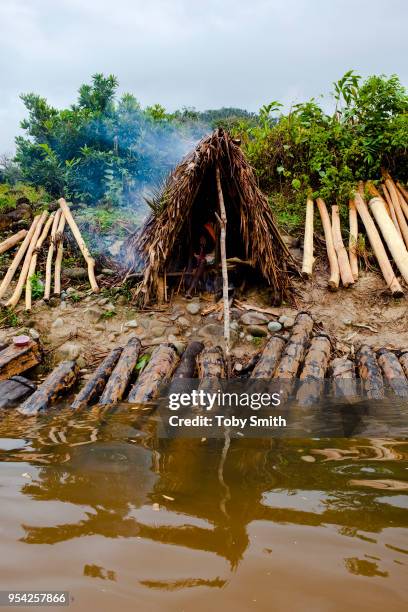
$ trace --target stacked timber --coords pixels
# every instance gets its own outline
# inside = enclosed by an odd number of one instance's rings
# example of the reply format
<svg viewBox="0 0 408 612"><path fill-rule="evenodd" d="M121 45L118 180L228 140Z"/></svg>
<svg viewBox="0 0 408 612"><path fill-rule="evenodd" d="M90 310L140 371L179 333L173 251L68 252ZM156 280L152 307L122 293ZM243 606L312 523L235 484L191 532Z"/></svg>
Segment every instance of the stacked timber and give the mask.
<svg viewBox="0 0 408 612"><path fill-rule="evenodd" d="M400 275L408 284L408 190L398 182L395 183L389 173L384 170L383 174L382 193L370 182L361 184L349 202L348 252L344 246L338 204L333 204L331 208L331 221L326 202L321 198L317 198L316 203L319 211L325 239L329 270L328 288L333 291L337 290L341 282L344 287L351 287L358 279L359 272L358 257L359 217L361 224L360 231L365 231L388 289L394 297L402 297L403 290L396 274ZM309 198L306 204L306 213L303 264L302 271L304 276L310 277L312 273L313 255L313 201Z"/></svg>

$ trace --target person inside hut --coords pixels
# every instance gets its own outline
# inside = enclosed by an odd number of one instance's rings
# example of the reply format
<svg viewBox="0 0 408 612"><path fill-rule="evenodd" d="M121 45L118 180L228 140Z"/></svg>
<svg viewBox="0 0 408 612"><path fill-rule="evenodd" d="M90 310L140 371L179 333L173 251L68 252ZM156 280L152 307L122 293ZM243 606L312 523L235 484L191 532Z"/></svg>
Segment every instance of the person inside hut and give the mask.
<svg viewBox="0 0 408 612"><path fill-rule="evenodd" d="M212 220L208 220L202 227L199 235L198 248L194 251L195 266L190 285L187 292L186 296L189 300L191 298L199 283L205 277L206 268L214 264L215 260L216 235L215 224Z"/></svg>

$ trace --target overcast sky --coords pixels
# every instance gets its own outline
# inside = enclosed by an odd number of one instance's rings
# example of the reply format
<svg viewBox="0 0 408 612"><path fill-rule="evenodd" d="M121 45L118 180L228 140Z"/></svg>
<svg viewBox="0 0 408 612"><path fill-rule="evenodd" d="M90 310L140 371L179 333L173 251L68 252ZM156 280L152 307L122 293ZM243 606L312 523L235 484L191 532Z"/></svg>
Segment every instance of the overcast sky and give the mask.
<svg viewBox="0 0 408 612"><path fill-rule="evenodd" d="M408 86L408 0L71 0L0 0L0 84L0 152L11 151L25 109L19 99L19 93L33 91L47 97L52 106L61 107L74 103L78 86L96 72L113 73L120 79L120 91L133 92L143 105L159 102L170 110L184 106L194 106L200 110L232 105L256 111L263 104L276 99L288 104L330 92L331 83L352 68L364 76L373 73L398 74L404 84Z"/></svg>

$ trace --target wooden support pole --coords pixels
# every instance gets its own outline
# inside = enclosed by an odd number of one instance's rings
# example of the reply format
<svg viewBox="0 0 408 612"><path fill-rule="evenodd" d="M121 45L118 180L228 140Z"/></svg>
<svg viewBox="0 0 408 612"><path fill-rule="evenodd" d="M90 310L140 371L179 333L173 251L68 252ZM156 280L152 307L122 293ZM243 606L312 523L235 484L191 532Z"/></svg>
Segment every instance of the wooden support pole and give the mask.
<svg viewBox="0 0 408 612"><path fill-rule="evenodd" d="M303 261L302 268L302 275L308 278L312 276L313 265L314 261L313 250L314 212L314 203L312 199L308 198L306 205L305 233L304 238Z"/></svg>
<svg viewBox="0 0 408 612"><path fill-rule="evenodd" d="M169 344L160 344L153 352L149 362L138 378L130 391L126 402L137 405L141 405L149 402L157 398L162 385L170 381L172 375L179 362L179 357L175 349Z"/></svg>
<svg viewBox="0 0 408 612"><path fill-rule="evenodd" d="M118 361L107 383L99 402L100 405L113 405L122 399L130 380L138 359L141 347L140 341L136 336L132 336L124 348Z"/></svg>
<svg viewBox="0 0 408 612"><path fill-rule="evenodd" d="M347 288L354 283L354 279L346 250L344 246L341 233L339 209L337 205L332 205L332 230L334 247L337 255L339 270L343 286Z"/></svg>
<svg viewBox="0 0 408 612"><path fill-rule="evenodd" d="M95 293L99 292L99 288L96 281L94 269L95 267L95 261L91 256L78 227L64 198L60 198L58 201L65 217L76 240L83 256L87 264L89 281L92 289Z"/></svg>
<svg viewBox="0 0 408 612"><path fill-rule="evenodd" d="M21 414L28 416L34 416L48 408L57 398L60 394L65 392L71 388L76 381L79 369L75 361L63 361L54 369L37 389L17 410Z"/></svg>
<svg viewBox="0 0 408 612"><path fill-rule="evenodd" d="M359 274L358 261L357 249L358 239L358 220L357 213L355 205L354 200L350 199L349 204L349 253L350 265L353 277L356 282Z"/></svg>
<svg viewBox="0 0 408 612"><path fill-rule="evenodd" d="M228 371L230 367L230 314L228 289L229 287L226 257L226 233L227 219L225 206L221 183L221 179L219 166L217 164L216 169L216 180L219 208L220 214L218 218L221 230L220 235L220 246L222 270L223 287L224 327L225 349Z"/></svg>
<svg viewBox="0 0 408 612"><path fill-rule="evenodd" d="M264 349L257 364L254 368L250 379L255 379L270 380L274 375L283 352L286 342L284 339L276 335L271 337Z"/></svg>
<svg viewBox="0 0 408 612"><path fill-rule="evenodd" d="M42 232L40 236L37 241L34 251L32 255L27 276L25 296L25 308L27 311L31 310L32 304L32 291L31 280L35 273L36 266L37 262L38 254L47 236L55 215L54 216L54 212L48 219L45 224Z"/></svg>
<svg viewBox="0 0 408 612"><path fill-rule="evenodd" d="M33 222L26 235L16 254L12 263L3 279L3 280L0 286L0 298L2 298L7 290L13 278L15 273L27 250L30 244L38 223L40 219L40 214L34 218Z"/></svg>
<svg viewBox="0 0 408 612"><path fill-rule="evenodd" d="M21 296L25 284L27 280L28 273L32 255L34 251L44 223L48 215L48 211L44 211L40 217L31 240L29 247L28 247L24 261L17 284L11 297L6 303L6 306L12 308L16 306Z"/></svg>
<svg viewBox="0 0 408 612"><path fill-rule="evenodd" d="M63 253L63 236L66 219L62 213L59 219L57 231L55 240L57 245L57 253L55 261L54 270L54 295L59 296L61 292L61 272Z"/></svg>
<svg viewBox="0 0 408 612"><path fill-rule="evenodd" d="M394 297L403 297L403 290L395 275L390 263L379 233L369 212L365 202L359 193L356 192L354 200L357 211L361 218L374 253L376 257L387 286Z"/></svg>
<svg viewBox="0 0 408 612"><path fill-rule="evenodd" d="M392 256L394 261L405 281L408 282L408 252L400 235L397 231L392 221L386 212L383 198L376 197L369 200L369 207L381 231L385 241Z"/></svg>
<svg viewBox="0 0 408 612"><path fill-rule="evenodd" d="M74 401L71 405L71 408L75 410L80 410L85 408L97 400L103 391L109 378L112 374L113 370L117 363L122 352L122 348L120 347L112 350L98 367L86 384L76 396Z"/></svg>
<svg viewBox="0 0 408 612"><path fill-rule="evenodd" d="M2 242L0 244L0 254L4 253L10 249L22 240L24 239L27 234L27 230L23 229L8 238Z"/></svg>
<svg viewBox="0 0 408 612"><path fill-rule="evenodd" d="M48 301L50 297L51 287L52 265L53 257L55 249L55 244L58 227L60 219L62 213L61 209L58 209L55 214L51 230L50 240L50 244L47 256L46 267L45 285L44 292L44 300Z"/></svg>
<svg viewBox="0 0 408 612"><path fill-rule="evenodd" d="M316 202L319 210L324 232L330 269L330 277L328 283L329 290L335 291L338 289L340 278L340 273L338 261L333 241L332 227L326 205L323 199L317 198Z"/></svg>

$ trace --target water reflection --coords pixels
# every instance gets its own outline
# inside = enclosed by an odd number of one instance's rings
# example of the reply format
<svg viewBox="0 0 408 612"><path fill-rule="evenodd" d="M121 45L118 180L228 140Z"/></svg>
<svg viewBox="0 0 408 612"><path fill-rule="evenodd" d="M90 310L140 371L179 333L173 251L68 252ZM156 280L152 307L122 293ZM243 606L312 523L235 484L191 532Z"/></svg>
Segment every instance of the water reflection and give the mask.
<svg viewBox="0 0 408 612"><path fill-rule="evenodd" d="M6 441L0 448L0 462L27 462L36 468L31 479L22 484L21 493L31 501L70 504L82 509L81 518L61 521L55 515L43 524L25 519L20 543L34 545L54 545L91 536L113 539L140 538L148 542L212 554L226 561L231 571L236 571L254 544L251 534L254 526L272 524L294 529L308 527L323 529L334 528L340 536L369 545L377 544L379 533L408 528L407 500L400 492L355 486L350 482L361 480L391 480L405 483L407 479L408 442L401 440L254 440L161 439L157 437L157 423L154 418L142 419L127 412L106 415L102 418L90 413L74 420L63 412L28 423L9 416L0 424L0 436ZM174 591L202 587L218 590L225 587L227 580L221 576L206 578L194 575L189 578L159 579L155 576L139 581L145 589ZM391 570L382 568L381 559L343 554L343 565L349 574L386 579ZM117 569L96 562L83 565L83 576L113 583L118 580ZM406 563L407 547L391 538L386 547L396 564ZM270 547L262 545L262 555L273 557L274 544ZM302 461L304 456L315 457L315 462Z"/></svg>

